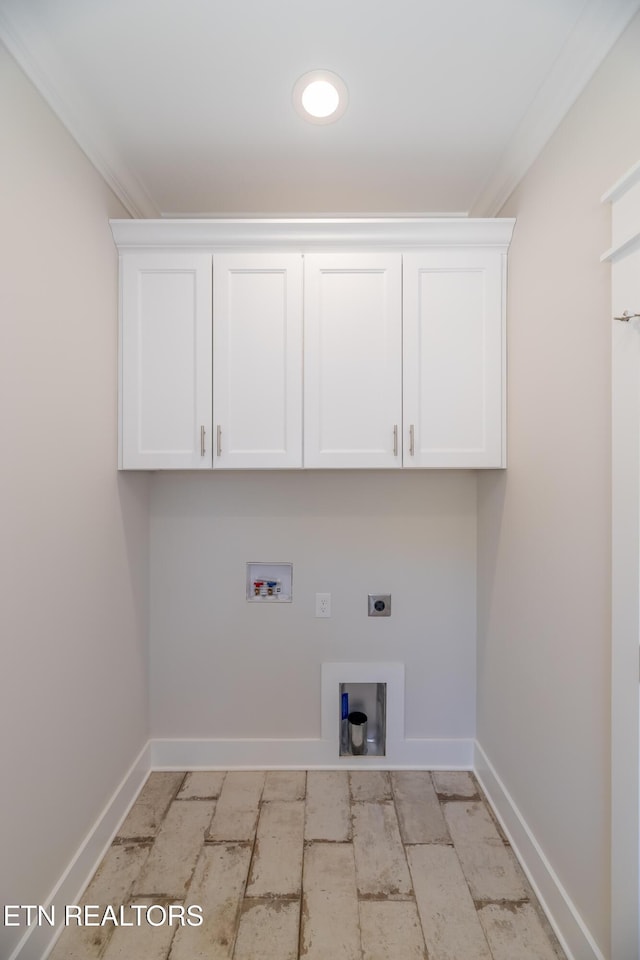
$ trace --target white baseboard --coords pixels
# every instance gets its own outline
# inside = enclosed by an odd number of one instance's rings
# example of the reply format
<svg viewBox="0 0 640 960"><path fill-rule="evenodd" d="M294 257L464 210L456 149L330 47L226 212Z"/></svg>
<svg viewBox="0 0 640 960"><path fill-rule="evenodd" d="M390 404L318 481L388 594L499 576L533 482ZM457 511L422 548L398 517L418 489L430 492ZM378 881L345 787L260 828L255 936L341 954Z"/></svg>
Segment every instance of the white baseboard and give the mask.
<svg viewBox="0 0 640 960"><path fill-rule="evenodd" d="M560 942L569 960L601 960L605 959L549 862L529 827L481 746L476 741L474 770L482 787Z"/></svg>
<svg viewBox="0 0 640 960"><path fill-rule="evenodd" d="M474 742L470 739L449 740L407 739L387 743L387 754L383 757L338 757L335 740L311 739L219 739L157 739L150 741L152 769L171 769L175 770L256 768L261 769L402 769L472 769Z"/></svg>
<svg viewBox="0 0 640 960"><path fill-rule="evenodd" d="M42 903L48 908L55 905L55 916L63 916L65 905L78 903L80 895L87 885L104 856L125 816L135 800L151 769L150 761L151 753L148 741L108 802L50 895ZM45 925L29 927L8 960L40 960L47 955L63 928Z"/></svg>

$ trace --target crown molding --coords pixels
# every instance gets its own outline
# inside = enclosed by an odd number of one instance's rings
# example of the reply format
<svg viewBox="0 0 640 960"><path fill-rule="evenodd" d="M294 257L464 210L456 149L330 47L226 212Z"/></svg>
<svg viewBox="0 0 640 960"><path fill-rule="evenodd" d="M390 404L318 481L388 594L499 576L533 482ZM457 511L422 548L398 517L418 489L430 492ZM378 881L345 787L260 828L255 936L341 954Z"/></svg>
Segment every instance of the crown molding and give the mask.
<svg viewBox="0 0 640 960"><path fill-rule="evenodd" d="M67 81L64 73L50 45L41 35L37 37L37 43L27 44L25 37L27 33L26 23L19 26L0 9L0 39L39 93L132 217L158 217L159 210L95 121L93 113Z"/></svg>
<svg viewBox="0 0 640 960"><path fill-rule="evenodd" d="M467 246L497 248L505 252L510 242L515 223L515 219L412 218L303 219L163 219L129 220L111 219L110 224L118 250L159 248L166 249L200 249L279 246L305 250L321 247L359 247L382 246L400 248L432 246L462 247Z"/></svg>
<svg viewBox="0 0 640 960"><path fill-rule="evenodd" d="M640 7L640 0L591 0L583 12L555 64L543 83L498 163L492 175L470 208L473 216L495 216L529 169L595 72Z"/></svg>

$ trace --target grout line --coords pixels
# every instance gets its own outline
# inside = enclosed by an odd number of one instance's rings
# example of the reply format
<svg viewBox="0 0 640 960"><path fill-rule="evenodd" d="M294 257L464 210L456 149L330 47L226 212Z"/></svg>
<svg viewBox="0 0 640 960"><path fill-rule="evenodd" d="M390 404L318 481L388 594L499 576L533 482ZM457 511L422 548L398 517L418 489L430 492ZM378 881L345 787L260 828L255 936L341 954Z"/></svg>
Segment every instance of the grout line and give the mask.
<svg viewBox="0 0 640 960"><path fill-rule="evenodd" d="M303 838L301 864L300 892L298 933L298 943L297 956L298 960L302 956L303 936L303 924L304 902L305 891L304 884L304 873L306 854L307 843L304 838L304 818L303 821ZM305 771L305 814L306 812L307 776Z"/></svg>

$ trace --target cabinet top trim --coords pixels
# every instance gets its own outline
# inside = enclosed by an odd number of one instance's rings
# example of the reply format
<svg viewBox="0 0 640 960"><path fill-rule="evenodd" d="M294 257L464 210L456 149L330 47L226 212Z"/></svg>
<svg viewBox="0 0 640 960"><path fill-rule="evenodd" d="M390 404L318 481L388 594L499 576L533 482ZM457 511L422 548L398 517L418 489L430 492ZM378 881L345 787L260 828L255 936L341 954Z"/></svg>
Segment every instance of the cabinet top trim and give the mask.
<svg viewBox="0 0 640 960"><path fill-rule="evenodd" d="M161 247L200 249L258 246L292 246L305 248L347 246L351 247L386 246L400 247L447 246L483 246L508 249L516 219L503 218L351 218L347 219L129 219L111 219L110 224L116 245L120 250Z"/></svg>

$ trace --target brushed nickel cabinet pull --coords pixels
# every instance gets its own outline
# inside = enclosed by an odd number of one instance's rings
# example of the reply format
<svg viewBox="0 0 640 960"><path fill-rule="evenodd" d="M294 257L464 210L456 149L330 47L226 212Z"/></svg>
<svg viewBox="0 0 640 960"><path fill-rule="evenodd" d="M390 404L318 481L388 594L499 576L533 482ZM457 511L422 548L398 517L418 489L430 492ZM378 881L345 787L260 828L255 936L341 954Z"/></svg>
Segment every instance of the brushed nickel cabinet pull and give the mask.
<svg viewBox="0 0 640 960"><path fill-rule="evenodd" d="M623 316L614 317L614 319L620 321L627 322L631 319L635 318L640 317L640 313L634 313L632 314L625 310L622 315Z"/></svg>
<svg viewBox="0 0 640 960"><path fill-rule="evenodd" d="M205 427L203 424L200 429L200 439L201 453L201 457L205 457Z"/></svg>
<svg viewBox="0 0 640 960"><path fill-rule="evenodd" d="M221 426L217 424L217 456L220 457L222 450L221 435L222 433Z"/></svg>
<svg viewBox="0 0 640 960"><path fill-rule="evenodd" d="M409 429L410 445L410 456L414 456L415 448L415 433L414 426L415 425L411 424Z"/></svg>
<svg viewBox="0 0 640 960"><path fill-rule="evenodd" d="M393 433L393 448L394 456L398 457L398 426L394 424Z"/></svg>

